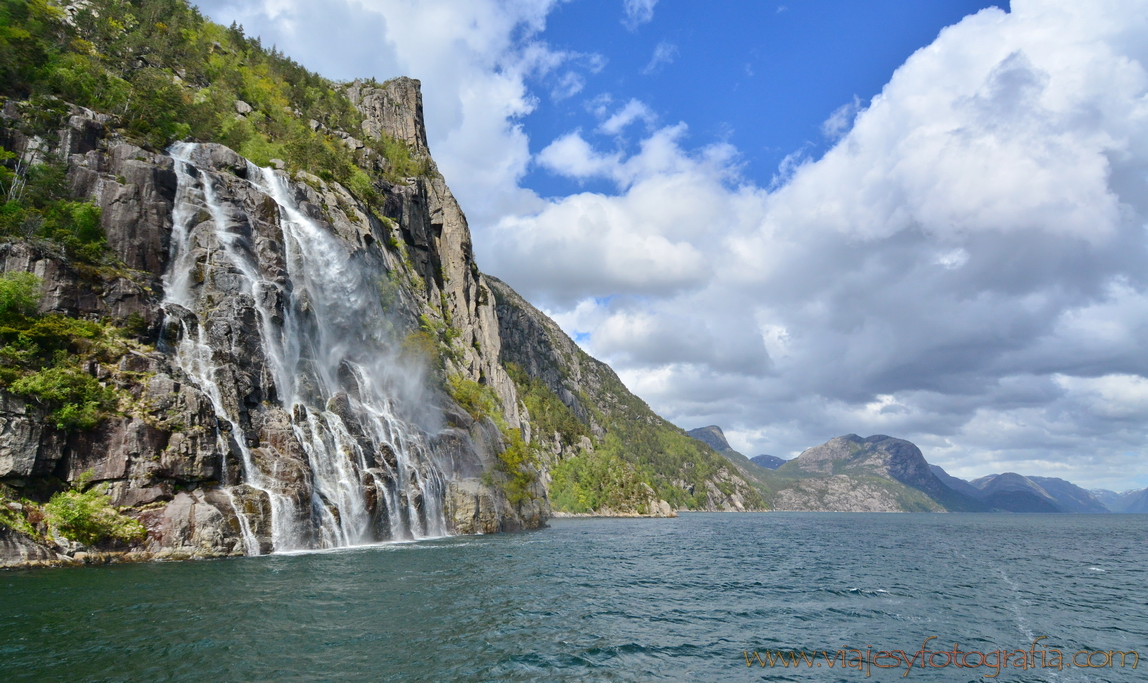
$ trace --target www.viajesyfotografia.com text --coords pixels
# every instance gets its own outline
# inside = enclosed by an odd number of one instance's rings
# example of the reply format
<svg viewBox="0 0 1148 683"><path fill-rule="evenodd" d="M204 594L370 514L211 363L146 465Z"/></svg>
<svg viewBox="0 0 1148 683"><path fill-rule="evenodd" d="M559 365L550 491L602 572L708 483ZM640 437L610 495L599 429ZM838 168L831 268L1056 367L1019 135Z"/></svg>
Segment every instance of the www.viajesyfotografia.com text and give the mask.
<svg viewBox="0 0 1148 683"><path fill-rule="evenodd" d="M1037 637L1028 649L1001 649L988 651L962 650L956 642L951 650L930 649L930 641L937 640L937 635L925 639L920 649L915 651L895 650L877 650L871 647L865 650L849 649L811 651L784 650L744 651L746 666L759 665L763 667L852 669L871 677L874 667L879 671L904 668L903 677L907 677L914 669L942 669L950 667L965 669L988 669L982 675L986 678L996 678L1004 669L1011 668L1026 671L1035 669L1058 670L1069 668L1138 668L1139 654L1135 651L1103 650L1083 650L1066 652L1053 648L1046 648L1040 642L1048 636Z"/></svg>

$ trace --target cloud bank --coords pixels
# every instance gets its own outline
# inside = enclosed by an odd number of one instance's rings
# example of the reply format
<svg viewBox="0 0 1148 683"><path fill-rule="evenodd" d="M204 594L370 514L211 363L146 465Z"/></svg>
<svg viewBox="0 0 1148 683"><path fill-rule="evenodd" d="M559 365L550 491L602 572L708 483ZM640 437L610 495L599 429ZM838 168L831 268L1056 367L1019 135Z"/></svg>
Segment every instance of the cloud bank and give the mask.
<svg viewBox="0 0 1148 683"><path fill-rule="evenodd" d="M759 188L738 179L736 149L688 149L684 124L655 129L630 156L575 131L552 143L538 158L547 169L574 179L605 178L619 188L617 195L581 194L549 201L543 210L504 218L486 235L483 255L493 271L545 306L594 353L611 361L634 391L686 428L716 422L746 451L790 455L842 432L887 433L916 440L933 460L966 477L1011 469L1087 483L1131 486L1130 473L1148 474L1145 329L1148 318L1146 231L1148 219L1148 3L1117 0L1015 0L1010 13L990 8L946 29L899 68L880 95L863 107L847 102L823 127L838 142L823 158L792 165L775 188Z"/></svg>

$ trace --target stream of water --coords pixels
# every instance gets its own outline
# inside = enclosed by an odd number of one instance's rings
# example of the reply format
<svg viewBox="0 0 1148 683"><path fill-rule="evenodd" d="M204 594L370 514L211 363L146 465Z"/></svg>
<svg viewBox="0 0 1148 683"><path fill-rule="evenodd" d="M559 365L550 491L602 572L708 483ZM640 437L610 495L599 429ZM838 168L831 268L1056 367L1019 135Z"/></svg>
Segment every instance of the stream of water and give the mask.
<svg viewBox="0 0 1148 683"><path fill-rule="evenodd" d="M386 273L356 264L345 243L300 211L282 174L248 165L245 181L228 176L227 182L242 182L272 202L276 210L288 276L281 281L271 281L260 270L251 226L256 223L255 208L223 196L224 178L197 160L203 149L200 145L179 143L172 148L178 179L169 271L165 279L165 305L179 305L197 314L197 325L185 324L176 355L181 368L207 395L241 455L242 483L266 494L270 500L273 548L278 551L352 546L383 541L446 536L443 506L446 485L420 428L402 416L402 389L422 381L416 370L399 362L391 327L380 302L377 279ZM287 493L274 464L260 464L246 438L237 408L226 401L219 347L211 339L211 316L220 305L220 283L231 282L234 304L254 306L259 322L259 340L278 402L291 417L294 435L305 451L311 497L303 506ZM258 545L238 505L247 555L258 553ZM227 434L218 434L223 452L228 450Z"/></svg>

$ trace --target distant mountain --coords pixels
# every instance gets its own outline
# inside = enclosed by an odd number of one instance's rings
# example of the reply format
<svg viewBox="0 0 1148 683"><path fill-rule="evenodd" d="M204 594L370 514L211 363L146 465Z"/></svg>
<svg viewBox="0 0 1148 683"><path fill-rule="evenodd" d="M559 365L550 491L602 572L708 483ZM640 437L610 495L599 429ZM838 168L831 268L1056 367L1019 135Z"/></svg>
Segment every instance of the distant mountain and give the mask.
<svg viewBox="0 0 1148 683"><path fill-rule="evenodd" d="M981 496L981 491L965 480L949 475L944 469L937 465L930 465L930 469L939 480L951 489L971 497L978 498Z"/></svg>
<svg viewBox="0 0 1148 683"><path fill-rule="evenodd" d="M1089 492L1113 512L1121 512L1117 508L1120 504L1121 499L1125 494L1118 493L1110 490L1100 489L1093 489ZM1133 492L1125 492L1128 493L1135 493Z"/></svg>
<svg viewBox="0 0 1148 683"><path fill-rule="evenodd" d="M1103 502L1090 492L1063 479L1044 477L1028 477L1015 473L1005 473L986 476L973 481L971 485L980 491L981 498L990 509L1013 512L1106 513L1112 511Z"/></svg>
<svg viewBox="0 0 1148 683"><path fill-rule="evenodd" d="M924 511L1046 513L1104 513L1116 511L1148 513L1148 489L1117 494L1112 492L1091 492L1062 479L1047 477L1028 477L1012 472L986 476L971 482L949 475L943 468L927 463L920 449L909 441L884 435L863 438L852 433L806 450L792 461L762 454L752 460L732 449L719 426L711 425L686 432L690 437L705 444L731 462L757 488L772 510L804 511L868 511L873 512Z"/></svg>
<svg viewBox="0 0 1148 683"><path fill-rule="evenodd" d="M832 439L826 443L803 452L799 457L784 464L775 471L778 475L798 480L779 489L774 496L774 506L780 509L842 511L978 511L984 508L975 497L957 492L942 482L930 468L919 448L910 442L883 435L864 438L852 434Z"/></svg>
<svg viewBox="0 0 1148 683"><path fill-rule="evenodd" d="M1089 492L1110 510L1116 513L1148 513L1148 489L1132 490L1121 493L1100 489L1096 489Z"/></svg>
<svg viewBox="0 0 1148 683"><path fill-rule="evenodd" d="M1148 489L1144 489L1136 492L1132 492L1127 500L1122 512L1127 513L1137 513L1141 514L1148 513Z"/></svg>
<svg viewBox="0 0 1148 683"><path fill-rule="evenodd" d="M1066 512L1085 513L1110 513L1110 509L1088 491L1063 479L1055 478L1031 476L1029 479L1037 484L1052 496L1060 507Z"/></svg>
<svg viewBox="0 0 1148 683"><path fill-rule="evenodd" d="M751 462L752 462L766 469L775 470L779 467L787 462L787 460L771 455L762 454L751 458Z"/></svg>
<svg viewBox="0 0 1148 683"><path fill-rule="evenodd" d="M1055 513L1064 511L1057 503L1056 499L1031 479L1015 473L1008 473L991 475L974 480L970 483L981 491L981 497L989 509L993 511Z"/></svg>

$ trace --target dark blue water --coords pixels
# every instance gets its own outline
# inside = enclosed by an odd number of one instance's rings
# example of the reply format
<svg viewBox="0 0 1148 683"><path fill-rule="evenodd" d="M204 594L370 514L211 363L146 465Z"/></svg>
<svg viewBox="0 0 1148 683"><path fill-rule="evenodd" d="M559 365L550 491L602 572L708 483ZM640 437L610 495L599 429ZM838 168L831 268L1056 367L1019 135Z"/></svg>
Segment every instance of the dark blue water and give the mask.
<svg viewBox="0 0 1148 683"><path fill-rule="evenodd" d="M760 514L689 514L675 520L556 520L550 529L526 534L473 537L308 555L0 573L0 681L820 681L903 680L904 669L890 670L793 669L746 667L743 651L773 649L837 650L843 648L916 651L927 636L964 651L1027 648L1038 635L1047 649L1148 651L1148 516L828 514L768 513ZM1135 670L1128 669L1003 670L997 681L1148 681L1148 663ZM993 670L946 668L909 671L910 680L981 681Z"/></svg>

